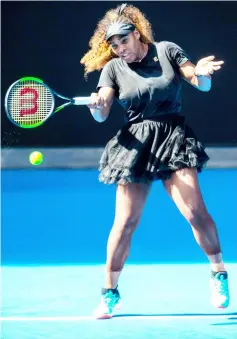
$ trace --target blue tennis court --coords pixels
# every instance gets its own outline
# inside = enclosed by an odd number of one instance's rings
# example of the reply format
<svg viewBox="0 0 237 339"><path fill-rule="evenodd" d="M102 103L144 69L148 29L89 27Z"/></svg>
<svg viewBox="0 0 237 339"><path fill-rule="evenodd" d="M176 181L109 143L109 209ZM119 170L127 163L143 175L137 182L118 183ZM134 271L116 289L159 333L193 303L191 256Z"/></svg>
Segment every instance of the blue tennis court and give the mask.
<svg viewBox="0 0 237 339"><path fill-rule="evenodd" d="M122 298L122 308L113 319L105 321L94 320L91 315L100 298L100 289L103 284L104 263L107 237L114 218L115 187L103 185L97 181L97 170L50 170L37 168L30 170L2 170L2 330L1 339L40 339L145 338L162 338L173 339L198 338L229 339L236 338L237 326L237 267L236 263L237 215L237 169L206 169L199 177L200 183L207 206L217 224L221 241L224 258L228 268L231 297L230 307L223 310L213 308L209 301L209 279L210 269L206 257L196 244L190 228L165 192L161 183L156 182L153 186L146 205L140 225L134 236L131 254L120 280L119 288Z"/></svg>

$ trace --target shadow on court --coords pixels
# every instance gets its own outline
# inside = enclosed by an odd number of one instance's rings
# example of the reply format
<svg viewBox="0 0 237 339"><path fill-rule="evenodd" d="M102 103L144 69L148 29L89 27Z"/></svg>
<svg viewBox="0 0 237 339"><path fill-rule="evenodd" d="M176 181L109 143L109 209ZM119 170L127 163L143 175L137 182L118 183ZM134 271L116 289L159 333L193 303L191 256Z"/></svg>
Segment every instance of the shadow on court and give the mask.
<svg viewBox="0 0 237 339"><path fill-rule="evenodd" d="M114 315L114 319L116 317L173 317L184 317L207 316L205 317L212 316L216 317L221 316L221 317L226 316L232 316L237 315L237 312L233 312L229 313L224 313L220 314L212 313L181 313L165 313L167 314L162 313L154 314L155 313L151 313L141 314L143 313L135 314L137 313L131 314L120 314ZM237 318L229 318L227 319L233 320L237 320Z"/></svg>
<svg viewBox="0 0 237 339"><path fill-rule="evenodd" d="M213 326L226 326L233 325L237 325L237 322L227 322L226 323L222 323L212 324L209 325Z"/></svg>

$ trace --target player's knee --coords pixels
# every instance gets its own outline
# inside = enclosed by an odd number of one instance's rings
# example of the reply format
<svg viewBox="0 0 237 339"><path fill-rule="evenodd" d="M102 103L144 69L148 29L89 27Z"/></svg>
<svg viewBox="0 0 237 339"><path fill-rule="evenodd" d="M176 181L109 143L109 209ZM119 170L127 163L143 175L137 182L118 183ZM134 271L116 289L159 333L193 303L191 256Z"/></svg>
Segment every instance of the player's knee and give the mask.
<svg viewBox="0 0 237 339"><path fill-rule="evenodd" d="M192 225L198 225L200 226L205 224L207 219L209 218L209 215L206 210L204 206L200 205L195 205L193 206L189 206L188 210L185 216L188 222Z"/></svg>
<svg viewBox="0 0 237 339"><path fill-rule="evenodd" d="M135 230L139 222L140 216L141 215L130 215L132 216L127 216L122 218L115 223L114 227L120 232L124 235L132 235L132 234Z"/></svg>
<svg viewBox="0 0 237 339"><path fill-rule="evenodd" d="M124 233L129 234L127 235L131 235L135 230L138 224L140 217L141 216L131 216L127 218L124 221Z"/></svg>

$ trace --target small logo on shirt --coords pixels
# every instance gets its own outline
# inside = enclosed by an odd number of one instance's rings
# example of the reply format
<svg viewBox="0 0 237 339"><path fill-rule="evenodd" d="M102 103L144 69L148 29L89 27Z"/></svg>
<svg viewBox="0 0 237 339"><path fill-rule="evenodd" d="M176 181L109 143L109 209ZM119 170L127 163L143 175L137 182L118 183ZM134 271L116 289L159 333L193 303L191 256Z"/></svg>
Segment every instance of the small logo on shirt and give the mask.
<svg viewBox="0 0 237 339"><path fill-rule="evenodd" d="M156 63L158 61L158 57L154 57L153 59Z"/></svg>

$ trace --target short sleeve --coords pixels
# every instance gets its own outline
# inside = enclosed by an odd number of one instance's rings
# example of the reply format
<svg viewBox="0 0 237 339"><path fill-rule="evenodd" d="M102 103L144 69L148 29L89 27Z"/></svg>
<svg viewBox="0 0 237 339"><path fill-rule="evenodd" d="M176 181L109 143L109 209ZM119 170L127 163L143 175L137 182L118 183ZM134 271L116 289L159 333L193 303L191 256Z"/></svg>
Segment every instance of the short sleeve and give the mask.
<svg viewBox="0 0 237 339"><path fill-rule="evenodd" d="M109 62L104 66L100 75L99 81L97 86L97 90L98 89L102 87L108 87L112 88L117 91L118 87L116 83L116 78L115 74L114 67L112 60Z"/></svg>
<svg viewBox="0 0 237 339"><path fill-rule="evenodd" d="M186 62L190 60L191 62L191 59L187 53L179 46L176 44L172 42L166 42L166 47L168 55L171 61L174 65L174 66L179 67L183 65Z"/></svg>

